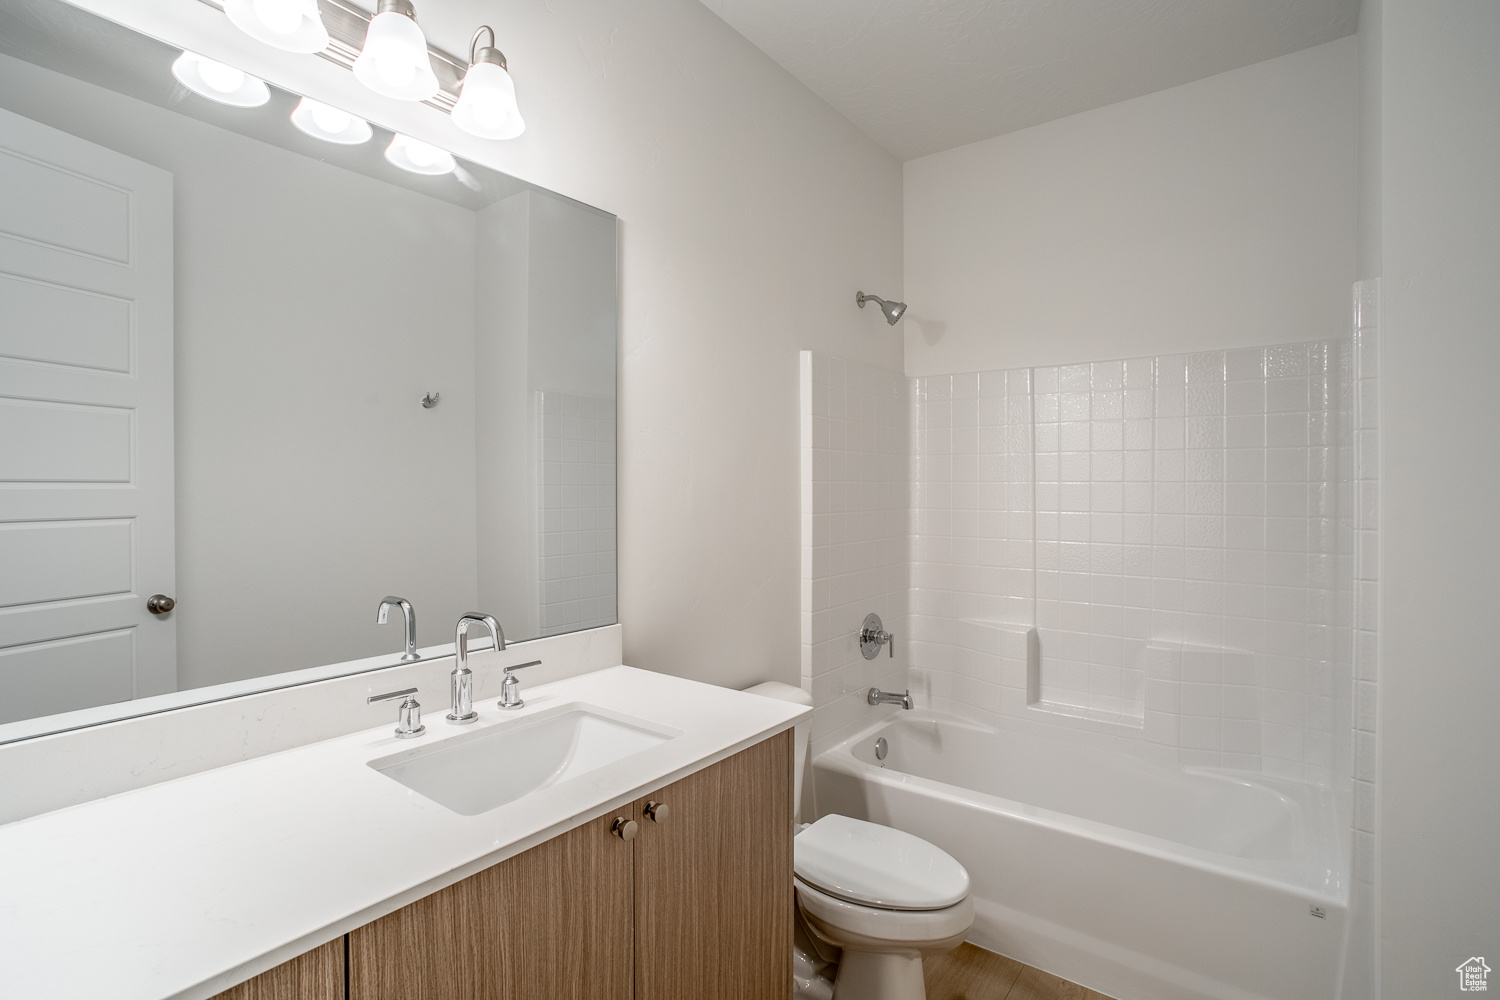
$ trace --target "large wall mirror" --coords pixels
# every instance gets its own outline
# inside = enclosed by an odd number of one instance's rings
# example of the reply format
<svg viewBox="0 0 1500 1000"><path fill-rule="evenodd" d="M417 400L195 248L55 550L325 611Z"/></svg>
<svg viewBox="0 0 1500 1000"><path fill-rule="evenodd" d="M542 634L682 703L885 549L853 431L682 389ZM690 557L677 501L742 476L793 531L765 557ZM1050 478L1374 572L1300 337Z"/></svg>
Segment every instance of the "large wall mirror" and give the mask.
<svg viewBox="0 0 1500 1000"><path fill-rule="evenodd" d="M421 646L450 641L456 617L473 609L495 614L512 641L615 622L616 218L427 146L386 158L395 137L375 124L367 141L343 146L301 131L291 120L300 98L274 89L260 107L233 107L203 98L173 79L178 50L56 0L0 0L0 741L22 720L91 718L134 700L403 651L401 610L377 625L377 604L389 594L413 603ZM167 614L147 607L156 594L176 602ZM346 124L326 111L313 130Z"/></svg>

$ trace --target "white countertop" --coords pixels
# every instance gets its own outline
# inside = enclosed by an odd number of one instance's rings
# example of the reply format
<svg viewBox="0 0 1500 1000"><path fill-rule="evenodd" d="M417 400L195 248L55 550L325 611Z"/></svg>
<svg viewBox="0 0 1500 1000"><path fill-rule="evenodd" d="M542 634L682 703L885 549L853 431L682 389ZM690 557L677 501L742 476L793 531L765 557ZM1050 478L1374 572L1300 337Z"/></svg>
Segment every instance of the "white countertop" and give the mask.
<svg viewBox="0 0 1500 1000"><path fill-rule="evenodd" d="M649 671L619 666L523 690L526 708L502 714L491 700L475 704L481 718L473 726L446 726L442 706L423 706L429 733L415 741L394 739L393 724L210 770L0 826L0 993L7 997L94 1000L200 1000L789 727L811 709ZM682 731L677 738L477 816L458 815L367 766L374 759L521 719L572 702L583 702Z"/></svg>

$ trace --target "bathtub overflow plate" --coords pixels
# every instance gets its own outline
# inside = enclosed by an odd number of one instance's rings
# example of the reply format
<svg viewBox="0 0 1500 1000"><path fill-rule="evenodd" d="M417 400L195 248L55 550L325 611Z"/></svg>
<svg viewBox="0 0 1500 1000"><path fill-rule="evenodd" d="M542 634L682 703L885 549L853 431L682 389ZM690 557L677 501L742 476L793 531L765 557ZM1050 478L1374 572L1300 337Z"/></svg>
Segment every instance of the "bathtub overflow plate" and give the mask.
<svg viewBox="0 0 1500 1000"><path fill-rule="evenodd" d="M888 751L888 744L884 736L876 739L874 752L877 760L883 767Z"/></svg>

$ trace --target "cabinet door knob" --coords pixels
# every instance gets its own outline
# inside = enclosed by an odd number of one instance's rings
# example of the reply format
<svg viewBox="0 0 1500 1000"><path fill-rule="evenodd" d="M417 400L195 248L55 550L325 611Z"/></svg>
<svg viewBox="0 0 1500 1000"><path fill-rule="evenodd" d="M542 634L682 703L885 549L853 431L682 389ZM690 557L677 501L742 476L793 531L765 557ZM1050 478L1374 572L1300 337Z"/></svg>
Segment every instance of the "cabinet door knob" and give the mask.
<svg viewBox="0 0 1500 1000"><path fill-rule="evenodd" d="M662 823L669 817L670 813L669 806L665 803L657 802L653 800L648 802L644 810L645 815L651 818L655 823Z"/></svg>
<svg viewBox="0 0 1500 1000"><path fill-rule="evenodd" d="M634 838L638 830L638 825L635 821L626 819L622 817L616 817L611 827L611 832L625 841L629 841Z"/></svg>

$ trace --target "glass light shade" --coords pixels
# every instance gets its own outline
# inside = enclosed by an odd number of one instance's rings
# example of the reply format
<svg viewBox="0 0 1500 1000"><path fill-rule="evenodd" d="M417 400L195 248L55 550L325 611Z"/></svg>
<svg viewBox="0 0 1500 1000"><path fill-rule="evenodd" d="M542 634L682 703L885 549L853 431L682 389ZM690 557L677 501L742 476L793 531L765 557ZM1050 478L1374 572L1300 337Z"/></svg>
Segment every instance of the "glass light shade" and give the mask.
<svg viewBox="0 0 1500 1000"><path fill-rule="evenodd" d="M291 115L291 120L298 129L313 137L338 144L351 145L361 144L369 140L373 133L371 126L363 119L323 103L303 97Z"/></svg>
<svg viewBox="0 0 1500 1000"><path fill-rule="evenodd" d="M424 34L413 19L395 11L386 11L376 15L370 22L364 46L352 68L356 78L371 90L388 97L412 101L423 101L435 96L440 86L431 66Z"/></svg>
<svg viewBox="0 0 1500 1000"><path fill-rule="evenodd" d="M469 67L461 86L459 99L451 114L454 123L468 133L487 139L512 139L524 132L524 123L518 108L513 81L505 69L492 62L479 62Z"/></svg>
<svg viewBox="0 0 1500 1000"><path fill-rule="evenodd" d="M270 98L269 89L264 82L238 69L206 58L192 52L184 51L171 67L175 78L186 87L199 95L223 104L239 107L255 107L265 104Z"/></svg>
<svg viewBox="0 0 1500 1000"><path fill-rule="evenodd" d="M429 175L442 175L455 171L456 161L451 154L440 148L402 134L397 133L383 155L389 162L402 169L415 173Z"/></svg>
<svg viewBox="0 0 1500 1000"><path fill-rule="evenodd" d="M319 53L328 47L330 39L317 5L317 0L224 0L224 10L231 23L255 39L282 50L299 53Z"/></svg>

